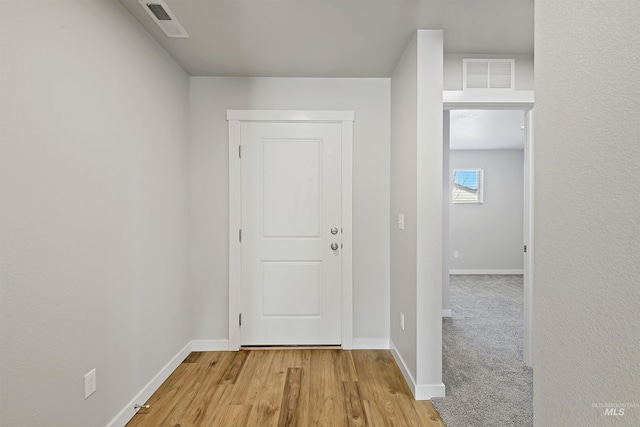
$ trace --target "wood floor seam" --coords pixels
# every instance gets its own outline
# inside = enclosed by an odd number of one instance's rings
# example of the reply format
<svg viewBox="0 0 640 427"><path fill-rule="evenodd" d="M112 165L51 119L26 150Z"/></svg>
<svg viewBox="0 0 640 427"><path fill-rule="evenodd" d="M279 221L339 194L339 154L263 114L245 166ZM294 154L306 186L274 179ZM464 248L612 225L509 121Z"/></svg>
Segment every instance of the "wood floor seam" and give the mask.
<svg viewBox="0 0 640 427"><path fill-rule="evenodd" d="M415 401L389 350L296 349L245 350L238 352L192 352L146 402L150 407L141 409L128 423L128 427L150 426L185 427L300 427L313 426L360 427L364 426L443 427L443 423L430 401Z"/></svg>

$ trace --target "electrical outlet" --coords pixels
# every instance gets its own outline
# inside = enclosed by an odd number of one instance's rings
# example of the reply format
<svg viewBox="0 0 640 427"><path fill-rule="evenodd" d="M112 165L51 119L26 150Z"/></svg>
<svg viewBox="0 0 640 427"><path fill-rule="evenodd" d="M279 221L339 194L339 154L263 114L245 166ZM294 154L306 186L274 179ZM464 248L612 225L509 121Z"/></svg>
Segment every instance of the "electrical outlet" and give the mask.
<svg viewBox="0 0 640 427"><path fill-rule="evenodd" d="M405 322L404 315L401 311L400 313L400 325L402 330L406 329L405 328Z"/></svg>
<svg viewBox="0 0 640 427"><path fill-rule="evenodd" d="M85 392L85 399L86 399L91 396L95 392L97 388L96 381L96 369L94 368L84 376Z"/></svg>
<svg viewBox="0 0 640 427"><path fill-rule="evenodd" d="M459 256L459 255L458 251L454 251L454 258L458 258Z"/></svg>

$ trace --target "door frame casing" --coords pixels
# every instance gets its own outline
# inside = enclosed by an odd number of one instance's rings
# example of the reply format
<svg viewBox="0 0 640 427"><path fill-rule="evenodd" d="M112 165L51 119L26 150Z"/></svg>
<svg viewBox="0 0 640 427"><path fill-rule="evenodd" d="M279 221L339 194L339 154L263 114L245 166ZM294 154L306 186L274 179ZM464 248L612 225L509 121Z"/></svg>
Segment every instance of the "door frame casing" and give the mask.
<svg viewBox="0 0 640 427"><path fill-rule="evenodd" d="M241 309L241 279L242 273L240 231L242 222L241 173L240 151L242 122L303 123L337 123L341 125L341 143L342 151L341 168L342 178L341 182L342 190L341 206L342 222L342 246L341 255L342 259L341 278L342 317L341 321L342 335L342 348L351 350L353 339L353 299L352 266L353 253L352 248L352 180L353 158L353 123L355 119L355 111L309 111L287 110L227 110L227 118L229 129L229 257L229 350L235 351L241 348L241 328L239 324Z"/></svg>
<svg viewBox="0 0 640 427"><path fill-rule="evenodd" d="M533 186L534 148L533 122L534 118L534 91L517 91L488 90L480 92L456 91L443 91L443 106L444 110L467 109L498 109L525 110L525 163L524 172L525 176L524 189L524 243L527 247L527 252L523 254L524 258L524 282L523 287L524 323L523 357L526 365L532 367L534 363L532 356L533 340L533 288L534 284L533 273L534 224L533 220L534 210L534 190ZM443 270L444 275L449 273ZM443 254L443 258L449 254Z"/></svg>

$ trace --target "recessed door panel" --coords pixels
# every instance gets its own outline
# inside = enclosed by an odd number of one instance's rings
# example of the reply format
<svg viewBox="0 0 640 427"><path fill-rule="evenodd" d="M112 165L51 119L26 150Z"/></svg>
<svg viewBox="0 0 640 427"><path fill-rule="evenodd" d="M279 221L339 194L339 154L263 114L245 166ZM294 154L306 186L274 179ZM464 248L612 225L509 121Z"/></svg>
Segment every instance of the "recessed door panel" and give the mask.
<svg viewBox="0 0 640 427"><path fill-rule="evenodd" d="M321 316L322 300L321 301L322 277L321 261L314 261L310 262L263 262L263 316L277 316L296 317Z"/></svg>
<svg viewBox="0 0 640 427"><path fill-rule="evenodd" d="M314 140L293 140L284 140L264 141L263 186L264 237L319 237L321 176L322 162L321 153L322 141Z"/></svg>

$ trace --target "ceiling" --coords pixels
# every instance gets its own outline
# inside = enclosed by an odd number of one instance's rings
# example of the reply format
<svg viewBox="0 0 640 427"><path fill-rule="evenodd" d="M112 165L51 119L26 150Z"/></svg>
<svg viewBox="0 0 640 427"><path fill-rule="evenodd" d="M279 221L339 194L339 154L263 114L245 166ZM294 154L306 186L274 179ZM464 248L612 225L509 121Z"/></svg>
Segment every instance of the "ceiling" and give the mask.
<svg viewBox="0 0 640 427"><path fill-rule="evenodd" d="M163 0L191 37L186 39L168 38L149 16L137 0L119 0L125 7L191 76L324 77L389 77L416 29L443 29L445 53L488 54L533 54L533 0Z"/></svg>
<svg viewBox="0 0 640 427"><path fill-rule="evenodd" d="M498 149L523 149L525 142L525 132L523 128L525 120L524 110L450 110L450 150Z"/></svg>

